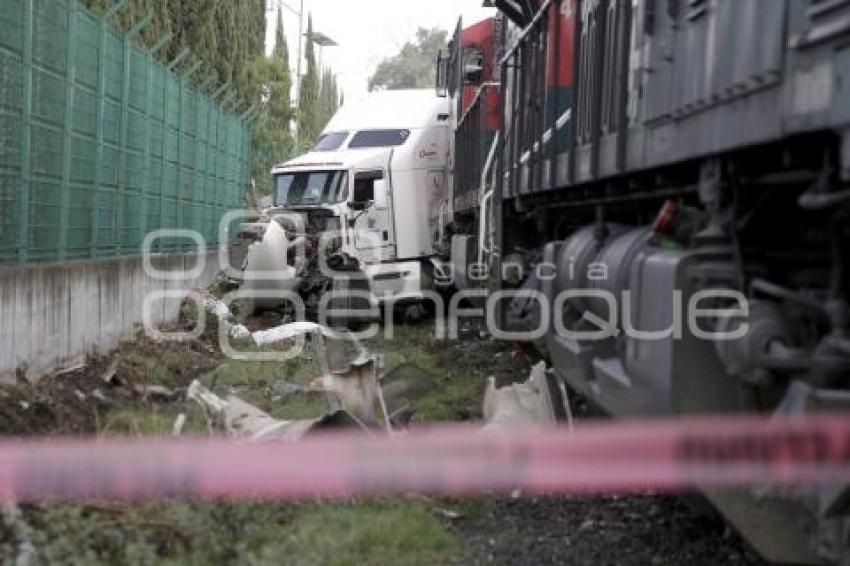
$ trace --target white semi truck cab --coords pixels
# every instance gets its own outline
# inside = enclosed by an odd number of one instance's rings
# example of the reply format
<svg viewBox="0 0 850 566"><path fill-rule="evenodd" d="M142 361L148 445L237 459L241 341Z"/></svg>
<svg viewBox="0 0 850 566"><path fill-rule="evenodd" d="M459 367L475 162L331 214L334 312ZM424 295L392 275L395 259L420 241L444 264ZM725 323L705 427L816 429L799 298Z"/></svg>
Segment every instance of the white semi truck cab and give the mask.
<svg viewBox="0 0 850 566"><path fill-rule="evenodd" d="M240 267L233 276L255 294L297 290L306 295L327 290L333 279L328 272L355 273L367 283L373 306L389 299L400 306L423 300L424 292L434 288L434 269L440 270L438 242L448 197L448 159L450 138L449 101L428 90L374 92L362 100L345 105L329 123L311 152L273 168L273 207L264 211L258 222L242 225L233 251ZM254 273L280 273L280 277L253 277ZM276 301L271 297L255 301L259 305Z"/></svg>

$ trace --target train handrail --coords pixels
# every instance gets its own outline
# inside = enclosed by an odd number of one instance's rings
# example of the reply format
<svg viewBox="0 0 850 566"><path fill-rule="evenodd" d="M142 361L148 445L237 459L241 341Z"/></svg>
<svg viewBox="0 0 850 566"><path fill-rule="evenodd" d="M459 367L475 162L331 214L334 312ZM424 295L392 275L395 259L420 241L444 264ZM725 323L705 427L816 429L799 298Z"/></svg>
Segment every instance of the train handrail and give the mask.
<svg viewBox="0 0 850 566"><path fill-rule="evenodd" d="M495 162L500 141L499 134L494 139L482 172L481 179L481 189L479 223L478 263L482 265L484 255L490 255L493 251L493 247L488 245L487 225L488 223L488 211L487 204L493 197L496 183L499 179L494 179L493 187L487 190L487 177Z"/></svg>
<svg viewBox="0 0 850 566"><path fill-rule="evenodd" d="M552 142L553 136L559 131L563 129L570 122L572 113L571 109L567 109L556 121L555 126L546 130L543 136L543 141L544 147ZM519 163L525 165L531 158L532 154L540 150L539 142L535 142L532 147L525 151L520 158Z"/></svg>
<svg viewBox="0 0 850 566"><path fill-rule="evenodd" d="M541 6L531 21L523 30L520 34L505 51L505 53L499 63L501 65L505 65L528 35L537 25L552 5L555 0L546 0Z"/></svg>
<svg viewBox="0 0 850 566"><path fill-rule="evenodd" d="M480 101L485 90L489 88L496 88L500 87L500 82L486 82L481 84L477 90L475 95L468 108L464 112L458 121L457 126L459 129L474 108Z"/></svg>

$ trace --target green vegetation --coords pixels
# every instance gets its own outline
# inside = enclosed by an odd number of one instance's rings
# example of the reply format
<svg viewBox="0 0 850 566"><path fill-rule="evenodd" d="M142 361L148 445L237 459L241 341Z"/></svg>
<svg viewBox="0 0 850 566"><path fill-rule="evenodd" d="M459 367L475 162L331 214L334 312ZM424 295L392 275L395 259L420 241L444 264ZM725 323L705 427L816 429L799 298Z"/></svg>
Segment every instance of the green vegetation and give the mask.
<svg viewBox="0 0 850 566"><path fill-rule="evenodd" d="M278 9L275 43L271 56L265 55L266 5L264 0L132 0L118 13L113 23L123 30L129 29L148 15L152 16L151 23L140 33L140 39L145 45L152 46L169 32L172 40L158 53L163 62L172 61L185 46L191 50L191 57L179 66L178 71L198 61L204 63L204 70L195 74L192 80L198 86L212 74L217 81L206 88L211 92L219 85L230 84L242 102L237 108L241 112L253 107L258 117L254 122L251 172L260 195L270 194L272 185L269 172L274 165L281 163L312 147L321 131L339 107L341 99L335 75L331 71L318 68L312 39L312 17L309 24L305 50L306 70L297 107L291 101L294 80L290 65L290 47L284 31L283 13ZM81 0L83 4L97 14L103 15L113 4L113 0ZM295 147L293 129L296 120L299 128L299 147Z"/></svg>
<svg viewBox="0 0 850 566"><path fill-rule="evenodd" d="M159 54L163 61L171 61L184 46L189 47L194 58L205 63L207 69L215 73L220 84L230 83L242 98L253 101L256 87L246 71L250 63L263 54L265 35L265 0L241 0L237 2L230 0L130 0L127 6L116 15L117 24L123 29L128 29L148 15L152 15L152 22L142 31L141 38L147 45L151 45L170 32L173 38ZM82 0L83 5L102 15L113 4L113 0ZM198 82L203 81L204 74L200 72Z"/></svg>
<svg viewBox="0 0 850 566"><path fill-rule="evenodd" d="M316 60L314 44L312 40L313 32L312 15L308 20L307 39L305 49L306 71L302 80L299 101L298 121L299 139L299 152L304 152L310 149L320 133L324 125L320 111L321 84Z"/></svg>
<svg viewBox="0 0 850 566"><path fill-rule="evenodd" d="M408 502L369 502L355 505L333 505L316 507L298 516L284 544L285 555L295 557L293 564L324 566L402 566L433 565L447 562L447 557L457 548L457 541L423 504Z"/></svg>
<svg viewBox="0 0 850 566"><path fill-rule="evenodd" d="M255 84L259 85L259 98L262 110L262 114L254 129L254 158L252 166L252 174L260 194L271 194L271 178L269 172L274 165L284 162L295 155L294 139L291 129L295 113L291 103L292 79L289 62L289 49L284 30L283 14L279 8L277 16L277 26L274 50L270 57L258 57L249 68L249 74Z"/></svg>
<svg viewBox="0 0 850 566"><path fill-rule="evenodd" d="M136 505L103 503L22 505L19 519L0 514L0 564L14 563L23 532L35 550L31 564L106 565L191 564L402 565L412 566L453 563L461 553L460 531L443 510L448 509L468 519L485 516L492 506L484 500L405 498L326 503L230 502L203 503L170 501ZM58 435L73 429L81 434L170 436L177 415L186 414L185 435L207 435L209 423L201 408L181 395L195 378L222 397L232 393L281 419L315 418L328 410L324 396L287 387L307 384L319 374L314 354L307 349L302 356L282 364L226 360L213 344L213 328L200 340L187 343L157 343L138 337L115 354L118 364L105 359L78 373L42 382L28 396L29 386L9 389L9 410L20 415L19 400L56 398L56 405L44 404L39 412L58 412L41 429ZM477 327L468 328L463 341L436 341L431 324L415 326L396 325L391 341L381 335L365 343L370 351L383 354L387 380L406 380L410 385L401 401L415 407L417 421L478 419L486 372L495 372L501 383L526 377L528 364L510 345L478 338ZM152 385L168 388L181 394L159 399L137 393ZM104 382L104 366L114 367L114 379L108 384ZM94 390L100 391L108 402L95 404ZM76 391L86 392L88 401L79 402ZM192 325L190 315L182 323Z"/></svg>
<svg viewBox="0 0 850 566"><path fill-rule="evenodd" d="M397 55L383 60L369 81L369 90L384 89L389 90L427 88L435 86L435 64L440 51L446 46L448 34L445 30L420 28L417 32L415 42L409 42L405 44Z"/></svg>
<svg viewBox="0 0 850 566"><path fill-rule="evenodd" d="M226 564L276 565L281 563L309 566L383 565L422 566L446 563L458 544L456 538L422 503L403 501L375 501L345 505L244 503L180 503L152 504L130 507L107 504L71 505L48 505L25 510L26 522L25 531L36 551L33 564L69 565ZM15 563L12 544L1 544L13 536L11 527L0 518L0 563Z"/></svg>

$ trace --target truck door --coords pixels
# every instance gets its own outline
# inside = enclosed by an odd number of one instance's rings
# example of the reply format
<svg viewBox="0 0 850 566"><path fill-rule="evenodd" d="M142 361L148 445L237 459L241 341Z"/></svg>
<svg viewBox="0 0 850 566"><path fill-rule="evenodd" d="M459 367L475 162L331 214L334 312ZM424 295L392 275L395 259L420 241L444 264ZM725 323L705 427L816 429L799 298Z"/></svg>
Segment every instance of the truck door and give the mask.
<svg viewBox="0 0 850 566"><path fill-rule="evenodd" d="M392 197L383 171L360 171L355 174L353 201L361 211L356 214L354 223L355 239L355 245L362 260L368 263L395 260L395 237L392 212Z"/></svg>

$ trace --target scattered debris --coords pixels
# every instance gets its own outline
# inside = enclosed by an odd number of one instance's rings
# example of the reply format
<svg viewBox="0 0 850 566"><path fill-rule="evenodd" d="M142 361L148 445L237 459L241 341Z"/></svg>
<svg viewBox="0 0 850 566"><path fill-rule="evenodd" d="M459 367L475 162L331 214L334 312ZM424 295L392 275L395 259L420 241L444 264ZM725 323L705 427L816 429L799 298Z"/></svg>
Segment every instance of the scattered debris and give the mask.
<svg viewBox="0 0 850 566"><path fill-rule="evenodd" d="M307 434L317 429L348 427L366 428L355 417L345 411L337 411L315 419L287 421L276 419L254 406L234 396L230 396L227 400L221 399L196 381L188 389L188 397L200 404L214 422L234 436L243 437L255 442L272 441L294 442L299 440Z"/></svg>
<svg viewBox="0 0 850 566"><path fill-rule="evenodd" d="M187 420L187 415L184 413L180 413L175 420L172 430L172 437L179 437L181 436Z"/></svg>
<svg viewBox="0 0 850 566"><path fill-rule="evenodd" d="M310 322L295 322L293 323L285 324L271 329L254 332L251 335L255 344L260 347L279 343L309 334L320 334L332 337L337 334L318 324Z"/></svg>
<svg viewBox="0 0 850 566"><path fill-rule="evenodd" d="M237 341L246 341L252 339L252 335L250 331L247 327L242 324L233 325L230 329L229 334L231 338Z"/></svg>
<svg viewBox="0 0 850 566"><path fill-rule="evenodd" d="M321 370L320 376L313 380L307 388L282 380L275 384L275 389L283 394L308 391L325 393L328 401L328 413L315 419L295 420L290 421L277 419L233 394L224 400L195 380L190 386L187 395L204 409L212 423L234 435L249 438L255 441L279 440L284 441L295 441L316 428L348 426L392 430L378 379L380 358L369 354L350 333L336 332L317 324L304 322L284 325L270 330L254 333L254 339L257 344L271 344L307 335Z"/></svg>
<svg viewBox="0 0 850 566"><path fill-rule="evenodd" d="M54 372L54 377L59 377L73 373L81 370L85 368L86 364L85 360L82 360L62 368Z"/></svg>
<svg viewBox="0 0 850 566"><path fill-rule="evenodd" d="M247 327L242 324L231 324L232 313L228 307L223 301L210 297L204 298L204 308L211 314L217 317L219 324L223 327L230 338L237 341L250 340L251 334Z"/></svg>
<svg viewBox="0 0 850 566"><path fill-rule="evenodd" d="M225 320L231 316L230 308L222 301L208 296L204 301L204 306L206 310L221 320Z"/></svg>
<svg viewBox="0 0 850 566"><path fill-rule="evenodd" d="M178 397L179 393L167 387L158 385L148 384L137 384L133 386L133 390L138 394L142 396L145 401L164 402L172 401Z"/></svg>
<svg viewBox="0 0 850 566"><path fill-rule="evenodd" d="M354 360L347 371L330 373L316 379L310 384L311 390L324 392L330 397L332 406L339 407L351 413L368 426L386 428L389 432L390 422L383 396L378 382L377 365L375 358L369 358L360 360Z"/></svg>
<svg viewBox="0 0 850 566"><path fill-rule="evenodd" d="M120 358L116 357L109 365L102 375L101 378L103 382L108 383L112 383L116 376L120 363Z"/></svg>
<svg viewBox="0 0 850 566"><path fill-rule="evenodd" d="M3 512L2 514L4 521L12 527L15 540L16 549L15 566L28 566L35 562L36 553L36 549L29 536L29 528L18 505L14 503L5 503L2 508Z"/></svg>
<svg viewBox="0 0 850 566"><path fill-rule="evenodd" d="M505 431L512 430L519 426L536 426L554 425L556 421L556 414L547 378L545 362L540 362L532 368L530 377L527 382L497 389L494 377L489 377L483 405L483 411L485 422L484 430L493 431Z"/></svg>
<svg viewBox="0 0 850 566"><path fill-rule="evenodd" d="M443 518L452 521L457 520L463 517L462 513L448 509L437 507L433 509L434 513Z"/></svg>

